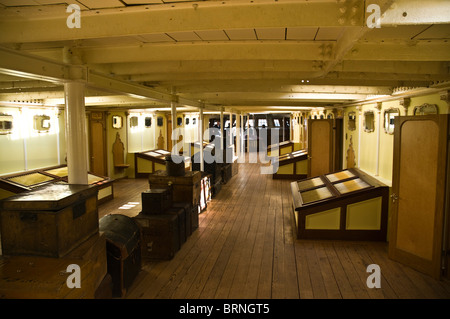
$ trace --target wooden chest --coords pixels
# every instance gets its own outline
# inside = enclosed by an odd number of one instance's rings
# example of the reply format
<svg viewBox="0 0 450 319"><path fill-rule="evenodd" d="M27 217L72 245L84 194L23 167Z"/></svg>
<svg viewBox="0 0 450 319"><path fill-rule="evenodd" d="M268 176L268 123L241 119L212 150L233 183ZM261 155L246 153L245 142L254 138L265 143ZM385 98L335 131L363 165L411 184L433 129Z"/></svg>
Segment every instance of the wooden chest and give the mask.
<svg viewBox="0 0 450 319"><path fill-rule="evenodd" d="M159 170L159 171L149 175L149 181L150 189L168 188L170 183L172 183L173 191L173 202L190 202L194 205L198 205L200 201L201 183L201 171L186 171L186 174L183 176L169 176L166 171Z"/></svg>
<svg viewBox="0 0 450 319"><path fill-rule="evenodd" d="M193 221L192 212L192 204L191 204L187 202L181 202L177 203L174 203L172 207L173 208L180 208L184 210L185 217L186 223L185 221L186 234L186 238L190 236L191 235L193 231L192 226ZM198 220L198 215L197 218Z"/></svg>
<svg viewBox="0 0 450 319"><path fill-rule="evenodd" d="M85 260L92 262L92 273L95 287L97 288L100 284L107 273L107 262L106 239L106 235L102 232L98 232L82 243L81 245L77 247L68 254L64 258L74 259Z"/></svg>
<svg viewBox="0 0 450 319"><path fill-rule="evenodd" d="M222 167L222 180L225 185L232 177L232 165L234 164L224 164Z"/></svg>
<svg viewBox="0 0 450 319"><path fill-rule="evenodd" d="M170 187L163 189L150 189L146 191L141 193L142 205L142 212L146 214L159 214L163 213L169 209L172 205L173 198L173 194L172 187Z"/></svg>
<svg viewBox="0 0 450 319"><path fill-rule="evenodd" d="M51 184L7 198L0 203L1 242L4 255L33 255L51 257L63 257L80 244L98 231L97 186L58 184Z"/></svg>
<svg viewBox="0 0 450 319"><path fill-rule="evenodd" d="M142 241L142 257L152 260L169 260L173 258L176 253L180 248L179 231L178 229L179 225L177 215L171 214L147 215L141 213L134 217L141 227Z"/></svg>
<svg viewBox="0 0 450 319"><path fill-rule="evenodd" d="M186 203L181 202L177 203L173 203L173 207L184 207L184 209L186 209L190 211L191 212L187 213L187 219L189 215L190 217L190 230L191 231L187 230L188 236L191 234L198 228L199 224L199 212L200 208L198 205L194 206L193 207L190 203Z"/></svg>
<svg viewBox="0 0 450 319"><path fill-rule="evenodd" d="M186 216L186 212L184 208L174 208L176 207L166 210L166 214L172 214L177 216L178 220L179 243L180 248L185 243L187 239L186 220L187 220Z"/></svg>
<svg viewBox="0 0 450 319"><path fill-rule="evenodd" d="M68 258L53 258L37 256L6 256L0 259L0 299L7 299L93 299L96 291L95 283L96 279L92 271L93 263L88 260L84 260ZM68 265L75 264L80 267L80 288L70 288L67 283L69 277L72 273L67 271Z"/></svg>
<svg viewBox="0 0 450 319"><path fill-rule="evenodd" d="M112 278L113 284L113 295L117 297L123 297L131 285L141 269L141 236L140 229L136 222L130 217L118 214L107 215L100 219L100 231L105 233L106 238L107 260L107 269Z"/></svg>

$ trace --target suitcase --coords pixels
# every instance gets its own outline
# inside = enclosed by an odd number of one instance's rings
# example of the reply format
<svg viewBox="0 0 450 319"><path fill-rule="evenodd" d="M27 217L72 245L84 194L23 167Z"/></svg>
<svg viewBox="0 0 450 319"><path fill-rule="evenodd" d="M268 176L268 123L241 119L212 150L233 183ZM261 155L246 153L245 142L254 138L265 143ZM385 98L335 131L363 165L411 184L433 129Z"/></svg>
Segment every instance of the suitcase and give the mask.
<svg viewBox="0 0 450 319"><path fill-rule="evenodd" d="M200 201L201 183L201 172L197 171L186 171L184 176L169 176L166 171L159 170L154 173L149 175L149 184L151 189L167 188L170 183L172 184L173 194L173 202L190 202L194 205L198 205Z"/></svg>
<svg viewBox="0 0 450 319"><path fill-rule="evenodd" d="M232 164L224 164L222 167L222 179L224 184L225 184L231 179L232 175Z"/></svg>
<svg viewBox="0 0 450 319"><path fill-rule="evenodd" d="M185 243L187 239L186 219L186 212L184 208L178 208L174 207L166 211L166 214L173 214L177 216L178 220L179 243L179 245L180 249L184 243Z"/></svg>
<svg viewBox="0 0 450 319"><path fill-rule="evenodd" d="M0 258L0 299L93 299L95 294L95 285L92 270L93 263L88 260L73 259L65 257L61 258L34 256L5 256ZM68 266L74 264L79 266L80 284L80 288L73 287L69 287L68 282L72 279L68 277L75 275L75 271L67 272Z"/></svg>
<svg viewBox="0 0 450 319"><path fill-rule="evenodd" d="M142 212L145 214L160 214L164 212L171 207L173 199L172 188L168 186L167 188L155 189L150 189L146 191L141 193L142 203Z"/></svg>
<svg viewBox="0 0 450 319"><path fill-rule="evenodd" d="M111 275L113 283L113 296L118 297L124 296L126 292L131 285L141 269L141 236L140 229L136 222L130 217L118 214L107 215L100 219L99 226L100 231L104 233L106 238L107 264L108 273Z"/></svg>
<svg viewBox="0 0 450 319"><path fill-rule="evenodd" d="M98 188L94 186L60 184L56 183L37 188L8 198L0 202L0 222L1 244L4 255L30 255L50 257L63 257L80 244L98 231L98 219L97 196Z"/></svg>
<svg viewBox="0 0 450 319"><path fill-rule="evenodd" d="M186 222L185 221L186 236L186 240L191 235L193 230L192 229L192 204L191 204L188 202L178 202L173 204L172 208L181 208L183 209L185 214L185 218Z"/></svg>
<svg viewBox="0 0 450 319"><path fill-rule="evenodd" d="M199 220L200 206L198 205L194 205L196 206L191 206L191 233L192 233L198 228L199 224Z"/></svg>
<svg viewBox="0 0 450 319"><path fill-rule="evenodd" d="M179 229L178 216L174 214L160 214L146 215L141 212L141 213L134 217L135 221L140 225L142 238L142 256L147 259L152 260L169 260L173 258L175 254L180 248Z"/></svg>
<svg viewBox="0 0 450 319"><path fill-rule="evenodd" d="M189 236L198 228L199 224L199 214L200 210L199 209L199 205L194 206L189 203L185 203L179 202L181 203L175 203L174 202L173 207L183 207L189 211L186 215L190 217L190 230L186 230L189 234Z"/></svg>

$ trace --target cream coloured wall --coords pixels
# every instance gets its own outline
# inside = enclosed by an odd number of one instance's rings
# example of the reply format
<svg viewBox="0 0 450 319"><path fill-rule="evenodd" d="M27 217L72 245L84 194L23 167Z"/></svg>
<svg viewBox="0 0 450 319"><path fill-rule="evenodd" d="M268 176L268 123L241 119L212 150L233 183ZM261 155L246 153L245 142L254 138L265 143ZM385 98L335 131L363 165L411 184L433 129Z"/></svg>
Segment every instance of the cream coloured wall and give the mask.
<svg viewBox="0 0 450 319"><path fill-rule="evenodd" d="M357 166L364 171L374 176L386 184L391 185L392 181L392 172L394 145L394 135L386 133L384 129L384 114L386 110L393 108L398 109L401 116L409 115L413 114L414 107L419 106L425 103L438 105L439 113L442 114L448 113L448 107L447 102L440 99L440 94L432 94L414 97L410 98L410 105L406 110L401 103L402 99L382 102L380 112L379 112L375 103L363 105L358 107L354 106L345 108L344 119L344 142L343 167L347 168L347 151L349 147L351 136L353 143ZM364 121L364 113L368 111L373 111L375 115L375 131L370 133L364 131L363 127ZM348 129L348 115L351 111L356 113L356 128L353 132ZM359 138L362 140L359 144Z"/></svg>
<svg viewBox="0 0 450 319"><path fill-rule="evenodd" d="M8 114L13 116L13 129L12 134L0 135L0 147L2 151L0 153L0 175L9 174L22 171L42 168L50 166L58 165L65 162L62 156L65 152L64 130L60 130L60 126L61 118L58 109L54 108L24 107L0 107L0 113ZM33 129L33 119L35 115L46 115L50 116L50 130L47 132L39 132ZM64 142L61 148L60 143L62 139Z"/></svg>

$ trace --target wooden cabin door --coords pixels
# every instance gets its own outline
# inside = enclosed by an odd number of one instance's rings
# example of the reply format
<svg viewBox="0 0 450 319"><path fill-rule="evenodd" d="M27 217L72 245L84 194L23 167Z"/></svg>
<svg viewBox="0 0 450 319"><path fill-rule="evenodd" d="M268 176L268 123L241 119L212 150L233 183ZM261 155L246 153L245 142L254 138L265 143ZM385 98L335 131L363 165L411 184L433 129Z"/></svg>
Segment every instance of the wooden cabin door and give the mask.
<svg viewBox="0 0 450 319"><path fill-rule="evenodd" d="M321 119L319 120L308 120L308 176L310 177L327 174L334 171L341 169L342 163L342 154L342 119Z"/></svg>
<svg viewBox="0 0 450 319"><path fill-rule="evenodd" d="M89 136L90 144L90 171L97 175L103 176L107 176L106 169L106 154L105 150L106 140L105 135L106 127L105 112L91 112L90 115L89 128L90 126L90 138Z"/></svg>
<svg viewBox="0 0 450 319"><path fill-rule="evenodd" d="M309 131L308 136L308 172L310 177L322 175L330 173L332 164L332 146L333 124L333 120L309 120L308 127Z"/></svg>
<svg viewBox="0 0 450 319"><path fill-rule="evenodd" d="M448 116L442 116L426 115L428 116L400 117L395 118L393 175L390 235L389 240L389 257L397 261L439 279L441 275L441 254L443 247L444 217L447 203L445 203L447 178L446 174L448 147Z"/></svg>

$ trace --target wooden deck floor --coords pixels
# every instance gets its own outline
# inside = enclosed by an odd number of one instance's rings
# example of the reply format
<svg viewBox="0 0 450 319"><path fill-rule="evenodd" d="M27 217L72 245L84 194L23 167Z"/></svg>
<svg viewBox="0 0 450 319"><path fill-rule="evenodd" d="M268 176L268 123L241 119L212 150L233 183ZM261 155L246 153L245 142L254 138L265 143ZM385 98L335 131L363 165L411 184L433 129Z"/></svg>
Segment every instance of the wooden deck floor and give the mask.
<svg viewBox="0 0 450 319"><path fill-rule="evenodd" d="M360 299L445 299L450 298L450 282L436 280L389 259L387 255L388 243L382 242L317 241L295 239L292 214L289 181L274 180L268 175L260 175L260 164L240 164L239 173L228 182L199 217L199 227L188 239L172 260L160 262L144 262L142 270L124 298L141 299L213 299L217 298L230 299ZM115 185L115 199L100 206L99 214L120 213L133 216L140 212L140 194L149 187L146 179L118 180ZM368 275L366 269L369 264L378 264L381 268L381 288L368 289L366 282ZM127 209L118 209L129 202L136 206Z"/></svg>

